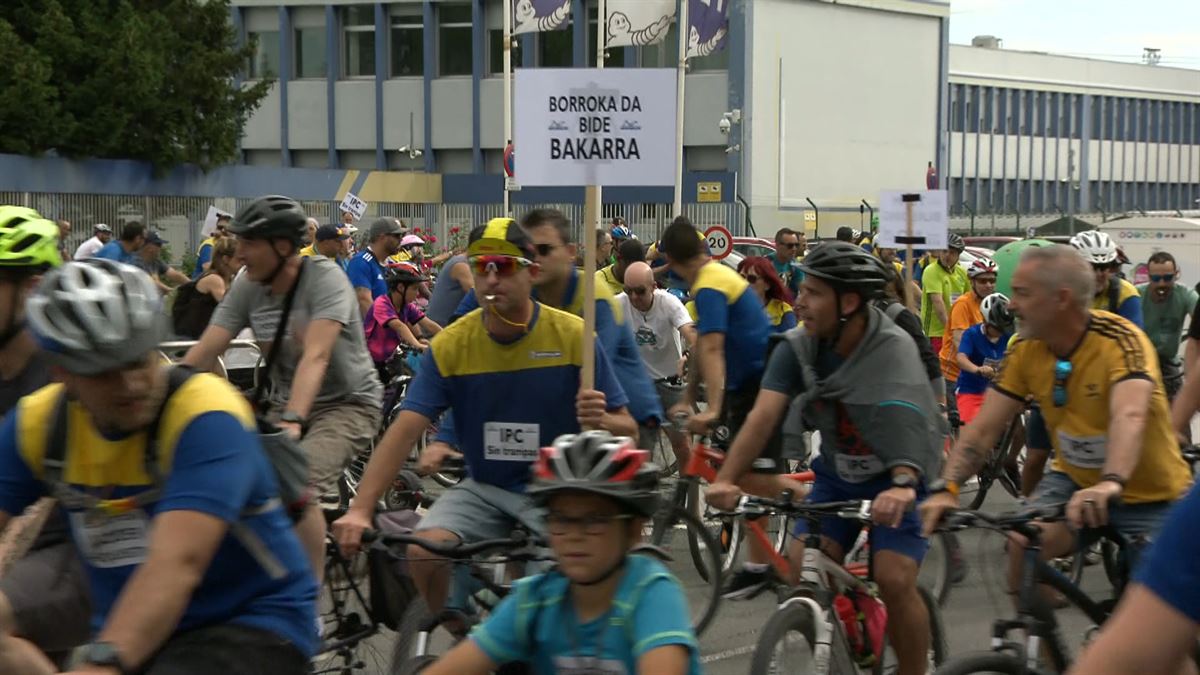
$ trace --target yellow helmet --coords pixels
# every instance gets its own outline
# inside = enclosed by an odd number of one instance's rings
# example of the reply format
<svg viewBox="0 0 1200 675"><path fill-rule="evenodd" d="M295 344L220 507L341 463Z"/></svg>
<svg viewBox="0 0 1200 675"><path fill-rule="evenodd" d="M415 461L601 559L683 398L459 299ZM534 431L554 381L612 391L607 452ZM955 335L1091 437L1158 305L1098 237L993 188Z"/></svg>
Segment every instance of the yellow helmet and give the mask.
<svg viewBox="0 0 1200 675"><path fill-rule="evenodd" d="M59 228L55 223L42 217L39 213L29 208L3 204L0 208L0 268L17 269L27 269L31 271L38 271L61 265L62 261L58 251Z"/></svg>

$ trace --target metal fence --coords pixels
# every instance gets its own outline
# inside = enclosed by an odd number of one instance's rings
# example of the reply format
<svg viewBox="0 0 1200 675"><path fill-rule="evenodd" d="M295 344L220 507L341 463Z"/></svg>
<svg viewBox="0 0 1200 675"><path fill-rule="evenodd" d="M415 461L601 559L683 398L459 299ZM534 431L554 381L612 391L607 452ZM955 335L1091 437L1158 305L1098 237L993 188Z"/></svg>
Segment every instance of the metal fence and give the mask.
<svg viewBox="0 0 1200 675"><path fill-rule="evenodd" d="M66 245L71 252L92 235L92 225L106 222L117 234L127 223L140 222L157 232L168 242L166 258L174 263L197 249L202 240L201 229L210 205L232 214L252 200L247 198L190 197L12 192L0 192L0 204L16 204L34 208L46 218L69 220L73 226ZM437 204L371 203L363 220L368 223L376 217L387 216L399 218L412 228L437 237L434 248L439 249L451 241L451 227L462 233L503 214L502 204ZM620 215L642 241L655 241L675 216L671 204L604 204L602 214L603 224ZM736 235L746 234L746 212L741 204L720 203L684 204L684 212L701 231L713 225L724 225ZM532 204L513 204L513 215L518 219L535 208L553 208L563 211L574 226L577 241L583 229L584 204L580 203ZM339 200L301 201L308 214L322 222L340 221ZM364 227L359 237L367 236Z"/></svg>

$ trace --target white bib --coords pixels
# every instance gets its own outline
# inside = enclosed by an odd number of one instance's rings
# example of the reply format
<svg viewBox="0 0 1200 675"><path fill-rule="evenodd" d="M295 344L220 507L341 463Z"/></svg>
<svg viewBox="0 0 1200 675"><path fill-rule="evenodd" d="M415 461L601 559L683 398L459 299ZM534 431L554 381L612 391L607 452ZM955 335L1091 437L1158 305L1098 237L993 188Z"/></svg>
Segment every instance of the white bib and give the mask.
<svg viewBox="0 0 1200 675"><path fill-rule="evenodd" d="M864 482L880 475L885 471L884 463L876 455L849 455L841 453L835 453L835 460L838 475L849 482Z"/></svg>
<svg viewBox="0 0 1200 675"><path fill-rule="evenodd" d="M595 657L558 656L554 658L556 675L627 675L624 664L620 661L612 659L599 659Z"/></svg>
<svg viewBox="0 0 1200 675"><path fill-rule="evenodd" d="M540 432L538 424L521 423L487 422L484 426L484 441L485 459L495 461L533 462L537 459L540 445Z"/></svg>
<svg viewBox="0 0 1200 675"><path fill-rule="evenodd" d="M1058 433L1059 445L1064 461L1073 466L1088 469L1099 469L1103 467L1106 458L1107 442L1107 437L1103 435L1084 437L1075 437L1060 431Z"/></svg>
<svg viewBox="0 0 1200 675"><path fill-rule="evenodd" d="M110 516L98 511L74 512L70 515L81 554L89 563L98 568L113 568L141 564L146 560L148 552L148 536L149 522L144 510L136 509L129 512Z"/></svg>

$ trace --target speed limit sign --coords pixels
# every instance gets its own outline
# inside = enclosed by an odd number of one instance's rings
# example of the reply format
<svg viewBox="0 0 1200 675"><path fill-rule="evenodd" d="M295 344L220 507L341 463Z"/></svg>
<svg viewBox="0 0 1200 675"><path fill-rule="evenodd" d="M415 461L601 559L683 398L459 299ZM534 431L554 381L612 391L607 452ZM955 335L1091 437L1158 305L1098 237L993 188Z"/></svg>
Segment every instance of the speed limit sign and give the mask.
<svg viewBox="0 0 1200 675"><path fill-rule="evenodd" d="M705 231L705 237L711 257L718 260L725 258L732 252L733 240L731 233L725 228L721 226L714 226Z"/></svg>

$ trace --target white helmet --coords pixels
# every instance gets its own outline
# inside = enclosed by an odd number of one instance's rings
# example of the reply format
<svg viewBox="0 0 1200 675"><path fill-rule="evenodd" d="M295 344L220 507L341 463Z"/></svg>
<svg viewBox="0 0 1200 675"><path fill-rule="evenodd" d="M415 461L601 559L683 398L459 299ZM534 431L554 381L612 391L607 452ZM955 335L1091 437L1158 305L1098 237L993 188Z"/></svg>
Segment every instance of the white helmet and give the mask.
<svg viewBox="0 0 1200 675"><path fill-rule="evenodd" d="M1116 245L1107 233L1093 230L1078 233L1072 237L1070 241L1071 245L1080 251L1088 262L1094 265L1108 265L1117 261L1118 255Z"/></svg>
<svg viewBox="0 0 1200 675"><path fill-rule="evenodd" d="M74 374L93 375L140 363L166 336L166 325L161 298L150 277L137 267L104 259L91 258L83 261L69 263L47 273L27 303L26 312L31 331L51 362Z"/></svg>
<svg viewBox="0 0 1200 675"><path fill-rule="evenodd" d="M987 296L981 301L980 310L985 322L997 328L1006 333L1014 331L1015 325L1015 318L1009 307L1009 298L1001 293L994 293Z"/></svg>

